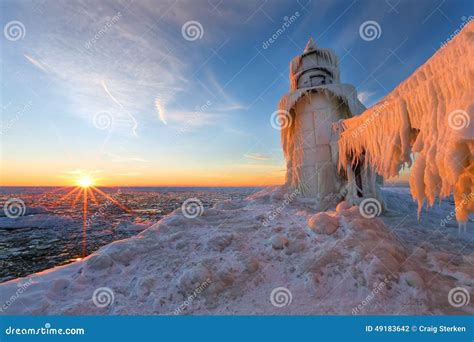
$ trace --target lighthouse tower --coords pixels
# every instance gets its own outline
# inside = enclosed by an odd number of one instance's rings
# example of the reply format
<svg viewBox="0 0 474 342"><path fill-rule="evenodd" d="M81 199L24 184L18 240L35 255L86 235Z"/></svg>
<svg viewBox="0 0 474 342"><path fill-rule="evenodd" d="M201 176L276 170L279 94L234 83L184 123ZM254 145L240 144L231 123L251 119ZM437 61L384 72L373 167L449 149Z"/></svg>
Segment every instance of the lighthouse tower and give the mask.
<svg viewBox="0 0 474 342"><path fill-rule="evenodd" d="M322 203L330 205L344 199L356 204L364 197L379 197L376 185L376 174L371 170L366 168L362 160L356 165L351 165L345 173L339 172L337 167L338 159L338 147L339 131L333 128L339 120L349 118L362 112L366 109L357 97L357 91L352 85L340 83L339 61L333 50L317 48L312 37L307 44L303 54L296 57L290 62L290 91L280 99L278 112L281 125L281 140L287 167L286 176L286 184L292 188L297 189L306 197L314 198Z"/></svg>

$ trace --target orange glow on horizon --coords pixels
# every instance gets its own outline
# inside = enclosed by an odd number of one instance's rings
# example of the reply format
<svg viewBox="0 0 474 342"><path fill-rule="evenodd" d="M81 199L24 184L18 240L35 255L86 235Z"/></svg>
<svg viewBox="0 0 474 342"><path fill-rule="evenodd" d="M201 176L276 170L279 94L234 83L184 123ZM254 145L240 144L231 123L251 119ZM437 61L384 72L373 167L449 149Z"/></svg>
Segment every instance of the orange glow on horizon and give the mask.
<svg viewBox="0 0 474 342"><path fill-rule="evenodd" d="M145 174L137 177L104 176L100 180L100 185L96 179L89 187L95 186L104 187L200 187L214 187L218 186L225 187L230 187L239 186L243 187L250 186L267 186L280 185L284 183L284 172L278 173L262 174L263 172L255 174L249 172L238 174L234 172L223 171L222 173L215 173L207 175L189 175L176 173L172 176L166 176ZM56 175L44 175L44 177L38 177L35 175L31 177L21 177L14 173L8 175L8 178L4 177L0 180L0 186L41 186L64 187L79 186L77 187L84 188L76 179L71 186L71 179L63 178Z"/></svg>
<svg viewBox="0 0 474 342"><path fill-rule="evenodd" d="M269 163L265 162L243 161L236 162L222 161L217 164L195 163L187 164L171 160L169 163L161 164L157 162L123 164L113 164L104 161L90 160L79 160L72 162L68 160L60 161L47 160L35 161L33 170L30 162L17 160L4 164L0 170L0 186L75 186L88 185L88 181L79 183L80 179L87 177L92 181L92 186L109 187L171 186L175 187L206 186L212 187L219 186L263 186L283 184L285 179L285 164L280 162ZM85 171L84 164L88 165Z"/></svg>
<svg viewBox="0 0 474 342"><path fill-rule="evenodd" d="M204 165L196 165L178 168L170 166L166 168L159 165L148 165L142 168L124 169L107 165L95 164L89 167L88 171L83 170L73 173L51 171L51 165L40 164L33 170L26 165L14 163L7 163L0 172L0 186L41 186L68 187L72 185L80 189L96 187L223 187L233 187L237 186L246 187L272 186L284 184L285 180L285 165L279 164L250 163L215 165L208 167ZM389 179L385 179L385 182L396 184L407 184L412 169L406 168L401 171L399 176ZM74 170L78 165L61 167L64 170ZM102 170L100 172L90 170Z"/></svg>
<svg viewBox="0 0 474 342"><path fill-rule="evenodd" d="M76 186L89 185L88 177L93 183L88 186L111 187L152 187L167 186L180 187L201 186L205 187L226 186L266 186L283 184L285 179L285 164L279 161L269 162L238 160L236 162L223 160L218 163L184 162L172 160L163 164L156 162L122 164L118 163L114 164L100 160L89 160L64 161L48 160L34 161L34 170L31 166L32 162L16 160L4 164L0 170L0 186ZM83 166L87 164L87 169Z"/></svg>

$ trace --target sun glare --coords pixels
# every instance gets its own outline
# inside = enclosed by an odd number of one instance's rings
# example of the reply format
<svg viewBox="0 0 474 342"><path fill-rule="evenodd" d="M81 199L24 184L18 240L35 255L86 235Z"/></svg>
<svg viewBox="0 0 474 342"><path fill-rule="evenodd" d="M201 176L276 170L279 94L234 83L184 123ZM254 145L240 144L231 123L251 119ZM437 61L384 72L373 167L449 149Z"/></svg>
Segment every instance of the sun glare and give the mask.
<svg viewBox="0 0 474 342"><path fill-rule="evenodd" d="M90 187L93 183L92 179L88 177L83 177L79 179L78 178L77 184L78 182L78 185L84 188L86 188Z"/></svg>

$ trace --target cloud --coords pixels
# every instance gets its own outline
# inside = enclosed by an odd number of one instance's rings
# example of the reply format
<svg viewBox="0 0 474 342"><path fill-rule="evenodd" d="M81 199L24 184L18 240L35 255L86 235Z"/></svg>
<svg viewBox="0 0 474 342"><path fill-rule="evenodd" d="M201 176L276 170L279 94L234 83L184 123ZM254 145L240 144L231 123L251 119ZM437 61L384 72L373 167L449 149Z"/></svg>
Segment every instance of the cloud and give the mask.
<svg viewBox="0 0 474 342"><path fill-rule="evenodd" d="M218 81L214 73L209 70L207 71L208 87L212 88L213 94L217 94L222 103L219 104L218 109L220 111L230 111L242 109L247 108L241 104L230 96L226 90Z"/></svg>
<svg viewBox="0 0 474 342"><path fill-rule="evenodd" d="M122 104L113 96L106 85L104 80L103 79L101 83L104 90L114 103L115 103L122 109L124 108ZM137 121L133 115L129 112L125 110L124 111L125 113L128 117L133 123L132 129L132 133L136 136L137 136L137 131L138 125Z"/></svg>
<svg viewBox="0 0 474 342"><path fill-rule="evenodd" d="M120 107L123 108L122 104L111 94L106 85L104 79L103 81L102 79L101 84L103 88L107 94L112 100L114 102Z"/></svg>
<svg viewBox="0 0 474 342"><path fill-rule="evenodd" d="M263 161L269 160L273 159L269 156L264 155L257 153L247 153L249 154L244 154L244 157L249 159Z"/></svg>
<svg viewBox="0 0 474 342"><path fill-rule="evenodd" d="M366 104L369 99L375 94L374 92L364 91L360 91L362 92L358 93L358 98L362 103Z"/></svg>
<svg viewBox="0 0 474 342"><path fill-rule="evenodd" d="M110 159L111 162L116 163L137 163L137 162L142 163L146 163L149 161L141 157L127 156L118 155L108 152L106 154Z"/></svg>
<svg viewBox="0 0 474 342"><path fill-rule="evenodd" d="M120 176L130 177L142 175L142 173L140 172L126 172L124 173L116 173L113 175Z"/></svg>
<svg viewBox="0 0 474 342"><path fill-rule="evenodd" d="M74 175L94 174L102 173L104 171L102 170L90 170L77 169L73 170L63 171L63 173Z"/></svg>
<svg viewBox="0 0 474 342"><path fill-rule="evenodd" d="M155 107L159 117L160 121L162 121L162 123L167 124L167 122L165 118L165 108L162 102L158 97L156 100L155 98Z"/></svg>
<svg viewBox="0 0 474 342"><path fill-rule="evenodd" d="M182 111L178 112L173 112L169 117L169 122L172 123L189 128L207 126L213 125L219 122L220 115L216 113L203 112L195 111L193 112Z"/></svg>
<svg viewBox="0 0 474 342"><path fill-rule="evenodd" d="M260 4L242 4L238 1L230 1L224 5L204 2L156 1L149 0L137 1L126 0L118 2L103 0L99 9L94 1L86 0L79 2L58 2L47 0L48 12L38 21L37 14L26 1L15 3L16 9L32 20L24 20L28 27L28 39L23 46L27 61L43 71L47 71L58 97L65 111L81 117L92 124L97 113L103 112L112 113L115 131L138 135L144 125L154 121L164 123L187 121L187 114L194 112L191 103L203 103L207 100L212 100L214 114L204 114L192 124L199 125L214 124L219 113L246 109L238 100L234 99L209 70L210 47L226 41ZM204 38L195 42L189 42L182 37L181 28L189 19L199 21L204 27ZM193 73L202 66L203 77L198 77ZM200 86L207 87L208 91L197 91ZM247 25L261 25L256 21Z"/></svg>
<svg viewBox="0 0 474 342"><path fill-rule="evenodd" d="M37 60L32 57L25 54L24 57L32 64L36 67L45 72L47 72L47 69Z"/></svg>
<svg viewBox="0 0 474 342"><path fill-rule="evenodd" d="M175 100L177 94L186 83L185 65L178 57L183 55L179 41L176 43L171 35L147 29L161 21L144 12L149 7L148 3L129 3L101 2L100 11L95 10L92 2L88 3L69 2L65 4L51 1L44 20L30 24L32 38L26 49L25 59L43 71L48 71L62 93L57 95L66 100L67 110L85 118L92 123L95 113L106 111L113 114L114 122L120 122L122 129L132 131L136 136L136 130L140 121L149 118L155 111L154 99L158 97L166 99L162 104L162 112L165 112L164 105ZM133 11L127 8L133 5ZM137 12L140 20L136 17Z"/></svg>

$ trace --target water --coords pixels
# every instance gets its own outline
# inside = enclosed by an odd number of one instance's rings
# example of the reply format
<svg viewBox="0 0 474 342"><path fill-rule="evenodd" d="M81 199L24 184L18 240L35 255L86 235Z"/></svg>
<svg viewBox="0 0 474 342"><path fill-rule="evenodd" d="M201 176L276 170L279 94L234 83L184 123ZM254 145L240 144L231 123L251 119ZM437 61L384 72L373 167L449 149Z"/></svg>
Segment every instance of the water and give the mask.
<svg viewBox="0 0 474 342"><path fill-rule="evenodd" d="M93 252L108 243L135 235L141 230L157 222L165 215L182 206L184 201L191 198L199 199L205 209L217 202L229 199L241 199L261 189L253 187L128 187L100 188L87 193L86 201L84 201L84 191L80 189L74 193L66 195L74 188L33 187L0 187L0 203L3 207L5 202L14 198L23 201L27 207L45 207L48 213L13 219L6 217L0 217L0 261L0 282L24 276L60 265L69 263ZM87 204L86 228L87 238L84 242L84 203ZM11 229L16 225L25 223L28 218L28 222L24 228ZM7 210L3 209L0 216L4 216Z"/></svg>

